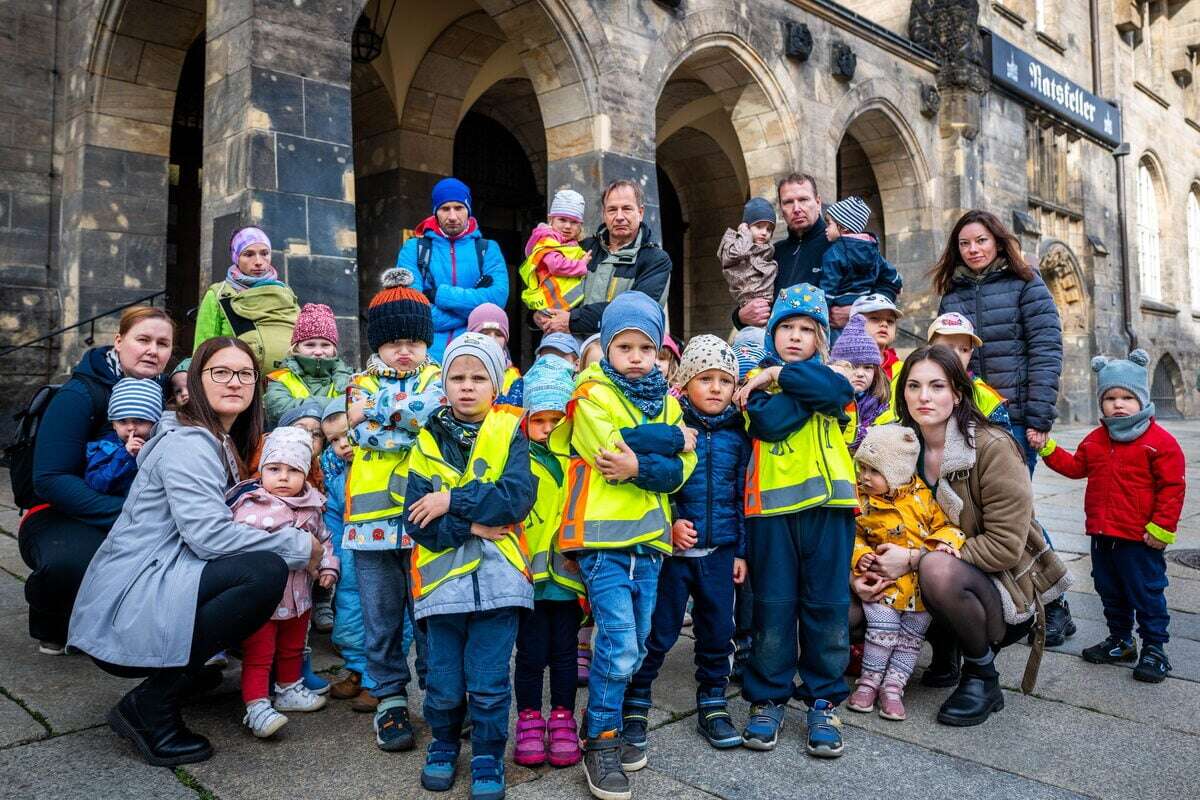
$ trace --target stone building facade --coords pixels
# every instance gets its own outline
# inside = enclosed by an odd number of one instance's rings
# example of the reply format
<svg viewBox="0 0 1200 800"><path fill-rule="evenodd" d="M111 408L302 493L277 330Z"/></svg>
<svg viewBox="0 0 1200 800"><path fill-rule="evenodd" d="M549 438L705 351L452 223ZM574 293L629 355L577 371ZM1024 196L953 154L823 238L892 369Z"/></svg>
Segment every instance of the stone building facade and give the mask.
<svg viewBox="0 0 1200 800"><path fill-rule="evenodd" d="M554 190L570 185L588 196L588 228L598 223L598 189L614 177L633 177L645 187L649 221L674 259L670 327L684 336L728 332L731 304L715 256L717 240L752 194L774 198L775 181L796 168L815 175L826 202L854 192L867 200L886 255L905 276L902 347L913 347L937 306L926 275L955 219L969 207L989 208L1018 229L1026 255L1040 266L1062 311L1067 352L1062 409L1066 418L1094 417L1090 356L1125 352L1131 332L1153 357L1159 406L1190 414L1198 408L1192 385L1200 360L1200 113L1193 79L1200 42L1200 0L843 0L675 0L404 0L9 0L0 14L0 368L11 386L0 405L20 404L28 387L67 370L88 343L110 338L113 314L13 353L3 349L151 295L181 320L183 346L190 344L187 312L227 265L226 242L236 226L258 223L273 237L279 270L302 300L327 301L340 319L344 349L359 350L359 311L410 228L428 214L428 189L451 172L471 183L484 233L499 241L515 274L524 240ZM1128 156L1056 113L1005 90L988 74L984 29L1120 109ZM513 347L528 352L531 335L523 330ZM369 31L383 34L373 55Z"/></svg>

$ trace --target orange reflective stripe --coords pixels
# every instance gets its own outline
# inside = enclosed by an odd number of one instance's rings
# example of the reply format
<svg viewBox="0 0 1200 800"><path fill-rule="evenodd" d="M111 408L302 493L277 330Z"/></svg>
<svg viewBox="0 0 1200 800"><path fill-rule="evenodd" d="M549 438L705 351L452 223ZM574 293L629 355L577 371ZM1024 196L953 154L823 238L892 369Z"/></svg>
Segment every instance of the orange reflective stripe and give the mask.
<svg viewBox="0 0 1200 800"><path fill-rule="evenodd" d="M762 505L759 471L761 440L754 439L752 445L752 453L748 463L745 484L745 495L744 513L748 515L761 513Z"/></svg>
<svg viewBox="0 0 1200 800"><path fill-rule="evenodd" d="M280 377L287 374L289 370L285 368L281 368L270 372L267 375L268 379L275 380L279 380Z"/></svg>
<svg viewBox="0 0 1200 800"><path fill-rule="evenodd" d="M410 554L410 589L413 599L420 599L422 596L422 589L423 585L419 568L417 563L416 550L414 549Z"/></svg>
<svg viewBox="0 0 1200 800"><path fill-rule="evenodd" d="M564 511L558 539L560 549L568 550L582 547L584 541L585 527L584 511L586 510L591 468L583 458L574 458L569 466L567 478L567 501Z"/></svg>

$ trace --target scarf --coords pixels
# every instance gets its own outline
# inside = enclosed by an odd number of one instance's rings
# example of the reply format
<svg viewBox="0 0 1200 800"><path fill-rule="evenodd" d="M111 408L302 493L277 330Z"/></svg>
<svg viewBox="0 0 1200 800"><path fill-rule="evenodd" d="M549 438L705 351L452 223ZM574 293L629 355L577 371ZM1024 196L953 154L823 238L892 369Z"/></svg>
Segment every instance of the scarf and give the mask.
<svg viewBox="0 0 1200 800"><path fill-rule="evenodd" d="M1151 402L1137 413L1126 417L1102 417L1101 421L1106 428L1110 439L1118 442L1127 443L1135 440L1144 434L1152 422L1155 414L1155 405Z"/></svg>
<svg viewBox="0 0 1200 800"><path fill-rule="evenodd" d="M880 399L870 392L856 393L857 427L854 440L850 447L851 451L857 449L867 430L878 416L887 408L887 401Z"/></svg>
<svg viewBox="0 0 1200 800"><path fill-rule="evenodd" d="M119 380L125 375L119 361L119 357L115 348L110 348L105 355L106 362L114 377Z"/></svg>
<svg viewBox="0 0 1200 800"><path fill-rule="evenodd" d="M449 405L441 407L432 414L427 423L431 428L436 427L456 445L459 451L457 460L452 454L443 453L455 468L461 470L465 469L468 457L474 445L483 422L467 422L458 420L453 414Z"/></svg>
<svg viewBox="0 0 1200 800"><path fill-rule="evenodd" d="M710 431L718 430L726 426L733 416L741 417L741 411L732 403L720 412L714 415L706 414L697 410L686 395L678 398L686 421L694 420ZM735 424L741 425L740 420Z"/></svg>
<svg viewBox="0 0 1200 800"><path fill-rule="evenodd" d="M975 283L979 283L992 273L1000 272L1008 269L1008 263L1006 257L998 254L994 261L978 273L974 271L964 263L960 263L955 269L954 273L954 277L959 278Z"/></svg>
<svg viewBox="0 0 1200 800"><path fill-rule="evenodd" d="M326 483L336 478L347 470L348 464L341 458L335 454L332 448L326 448L321 454L319 458L319 464L324 474Z"/></svg>
<svg viewBox="0 0 1200 800"><path fill-rule="evenodd" d="M279 280L277 271L272 265L263 275L255 277L246 275L236 265L232 265L227 269L226 282L235 292L241 292L250 289L268 285L274 285L285 286L283 282Z"/></svg>
<svg viewBox="0 0 1200 800"><path fill-rule="evenodd" d="M631 380L622 375L613 368L606 357L599 362L604 373L635 407L651 418L658 416L662 411L665 403L668 387L666 379L657 364L647 375L635 380Z"/></svg>
<svg viewBox="0 0 1200 800"><path fill-rule="evenodd" d="M329 382L335 377L341 364L340 359L336 356L329 358L316 358L294 354L288 357L293 360L298 368L297 372L303 377L323 382Z"/></svg>

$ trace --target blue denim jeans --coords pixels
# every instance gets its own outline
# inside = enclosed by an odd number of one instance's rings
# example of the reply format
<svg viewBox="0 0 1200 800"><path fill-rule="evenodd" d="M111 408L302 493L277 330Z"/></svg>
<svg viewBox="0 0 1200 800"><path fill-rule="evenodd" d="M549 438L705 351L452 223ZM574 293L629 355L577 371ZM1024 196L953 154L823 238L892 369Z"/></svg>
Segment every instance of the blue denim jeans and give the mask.
<svg viewBox="0 0 1200 800"><path fill-rule="evenodd" d="M1032 447L1029 443L1027 437L1027 427L1013 424L1012 427L1012 434L1016 438L1032 479L1039 457L1038 450Z"/></svg>
<svg viewBox="0 0 1200 800"><path fill-rule="evenodd" d="M424 704L424 715L436 740L457 745L468 703L472 721L472 750L474 755L492 755L502 761L505 751L511 702L510 663L517 634L521 608L509 607L484 612L432 615L420 621L416 627L424 628L428 646L429 681Z"/></svg>
<svg viewBox="0 0 1200 800"><path fill-rule="evenodd" d="M407 688L412 678L403 644L404 615L413 613L409 580L410 550L390 550L355 551L354 562L362 611L368 672L377 685L370 692L379 699L400 695L407 696ZM418 675L423 672L426 657L424 636L417 634L416 639Z"/></svg>
<svg viewBox="0 0 1200 800"><path fill-rule="evenodd" d="M621 729L622 711L626 687L646 656L646 641L649 634L657 596L658 580L664 557L659 553L636 553L626 550L602 550L578 556L578 562L591 606L595 629L592 648L587 715L587 737L594 738L605 732Z"/></svg>

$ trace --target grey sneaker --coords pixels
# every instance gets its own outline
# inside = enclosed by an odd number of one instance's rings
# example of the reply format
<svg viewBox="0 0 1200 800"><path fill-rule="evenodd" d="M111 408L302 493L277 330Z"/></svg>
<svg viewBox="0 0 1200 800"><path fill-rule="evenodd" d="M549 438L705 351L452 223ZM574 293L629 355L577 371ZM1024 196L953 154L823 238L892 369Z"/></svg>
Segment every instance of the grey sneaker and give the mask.
<svg viewBox="0 0 1200 800"><path fill-rule="evenodd" d="M590 793L598 800L631 800L630 781L621 765L622 740L618 731L610 731L597 738L588 740L583 759L583 766Z"/></svg>

